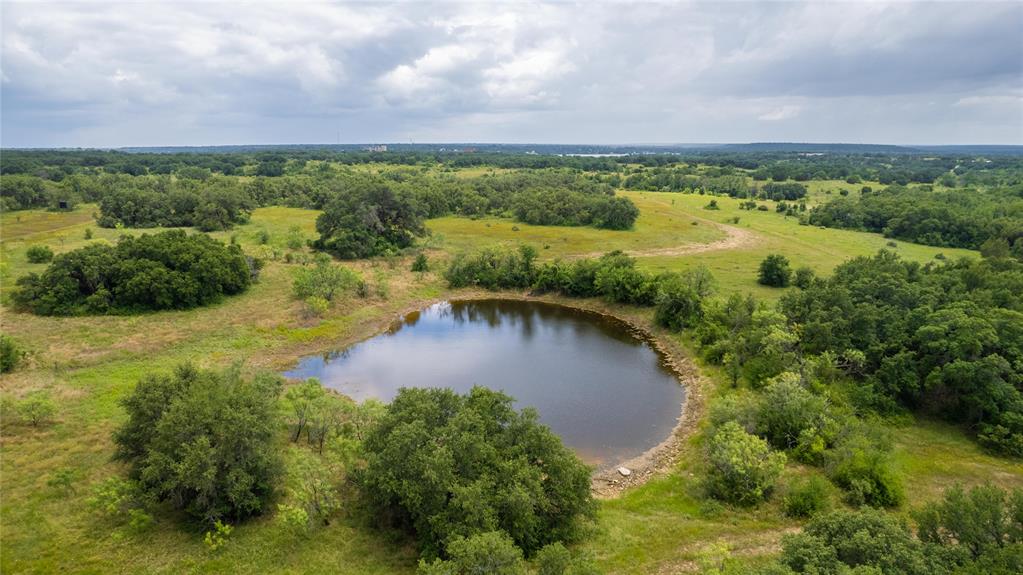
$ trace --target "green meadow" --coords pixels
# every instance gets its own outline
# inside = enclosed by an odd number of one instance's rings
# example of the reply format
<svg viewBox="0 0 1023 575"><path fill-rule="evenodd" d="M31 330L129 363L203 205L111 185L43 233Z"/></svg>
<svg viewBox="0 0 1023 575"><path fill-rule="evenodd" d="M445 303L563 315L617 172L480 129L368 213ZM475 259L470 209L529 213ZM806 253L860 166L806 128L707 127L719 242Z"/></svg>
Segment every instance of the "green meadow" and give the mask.
<svg viewBox="0 0 1023 575"><path fill-rule="evenodd" d="M160 514L152 528L137 534L104 518L88 504L93 485L125 470L113 460L111 433L125 418L119 402L145 373L169 370L189 358L211 368L242 361L245 370L285 368L303 355L341 348L376 333L400 312L462 293L448 288L440 273L452 255L487 245L533 244L542 260L579 258L619 249L636 256L641 269L664 271L706 266L716 278L719 293L744 292L773 301L784 291L756 284L758 262L771 253L785 253L794 268L807 266L823 277L844 260L889 249L913 261L977 256L976 252L893 242L877 234L805 226L774 211L774 201L767 212L740 210L740 200L717 196L718 210L706 209L710 196L630 191L620 193L634 201L641 213L632 230L614 231L583 227L533 226L498 217L472 219L450 216L427 221L431 234L421 241L433 265L430 273L411 273L411 255L347 263L378 289L368 299L339 302L322 318L308 318L290 292L297 265L281 258L286 236L297 228L306 239L314 239L317 211L282 207L258 208L248 223L213 236L240 244L246 253L267 260L257 283L243 294L210 307L130 316L41 317L15 311L8 303L18 277L45 269L45 264L28 264L25 253L31 245L47 245L59 254L94 242L115 242L122 233L141 234L147 230L100 229L92 218L98 206L86 203L66 213L28 210L0 214L0 288L3 304L0 329L27 347L26 367L0 377L0 428L2 544L0 570L5 573L308 573L394 574L415 572L417 553L411 540L371 528L355 497L347 496L340 517L329 526L300 536L283 530L268 516L239 525L225 548L214 554L203 544L201 531L173 513ZM677 463L650 481L599 503L597 518L577 545L610 574L697 572L700 558L722 546L753 562L776 553L781 536L798 528L801 522L783 517L778 497L752 510L709 503L700 496L700 426L685 438ZM907 477L907 509L937 495L951 484L990 481L1003 486L1023 486L1023 466L1017 461L988 454L956 427L930 420L889 422L895 441L895 462ZM700 390L710 405L729 387L723 372L700 361L686 337L655 329L651 310L622 307L618 312L677 344L700 370ZM12 403L36 390L48 390L59 404L54 424L35 428L12 418ZM863 185L834 181L809 182L812 202L839 188L856 190ZM791 463L782 477L782 494L792 479L821 471ZM50 481L60 471L75 477L70 489L55 488ZM467 170L470 176L490 172L492 168ZM296 447L281 444L289 459Z"/></svg>

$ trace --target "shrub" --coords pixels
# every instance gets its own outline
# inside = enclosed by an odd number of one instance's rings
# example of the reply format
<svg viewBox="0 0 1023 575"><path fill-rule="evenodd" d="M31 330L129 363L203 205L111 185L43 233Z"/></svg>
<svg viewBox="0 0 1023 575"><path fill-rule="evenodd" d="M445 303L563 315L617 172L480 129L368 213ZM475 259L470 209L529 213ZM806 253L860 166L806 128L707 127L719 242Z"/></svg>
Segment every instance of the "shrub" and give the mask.
<svg viewBox="0 0 1023 575"><path fill-rule="evenodd" d="M703 209L708 210L718 210L720 209L716 200L717 199L712 199L709 203L705 205Z"/></svg>
<svg viewBox="0 0 1023 575"><path fill-rule="evenodd" d="M44 391L37 391L29 394L23 399L16 404L16 410L21 419L33 427L37 427L49 421L55 414L57 410L56 404L51 398L48 392Z"/></svg>
<svg viewBox="0 0 1023 575"><path fill-rule="evenodd" d="M801 289L806 289L811 285L816 276L814 271L808 267L804 266L797 269L794 276L793 283L795 286Z"/></svg>
<svg viewBox="0 0 1023 575"><path fill-rule="evenodd" d="M713 292L714 288L713 278L706 268L702 267L682 274L674 274L661 278L657 285L655 320L659 325L675 330L694 326L703 316L703 300Z"/></svg>
<svg viewBox="0 0 1023 575"><path fill-rule="evenodd" d="M537 568L536 575L563 575L572 563L572 557L570 552L559 541L545 546L535 555L534 562Z"/></svg>
<svg viewBox="0 0 1023 575"><path fill-rule="evenodd" d="M416 257L412 264L411 271L420 273L429 271L429 265L427 257L424 253L419 253Z"/></svg>
<svg viewBox="0 0 1023 575"><path fill-rule="evenodd" d="M223 373L199 370L184 364L171 375L149 375L142 379L131 394L121 402L128 414L128 420L115 431L116 457L130 464L131 477L138 480L141 488L148 496L185 510L194 517L209 523L226 517L241 518L260 513L273 495L281 466L277 446L279 377L262 376L250 381L242 380L236 369Z"/></svg>
<svg viewBox="0 0 1023 575"><path fill-rule="evenodd" d="M27 261L30 263L45 263L51 261L54 255L52 250L48 246L42 245L32 245L27 249L26 254Z"/></svg>
<svg viewBox="0 0 1023 575"><path fill-rule="evenodd" d="M91 227L87 228L86 229L84 235L84 240L89 240L93 239L93 231Z"/></svg>
<svg viewBox="0 0 1023 575"><path fill-rule="evenodd" d="M454 288L476 286L492 289L525 288L532 286L536 273L534 263L537 254L535 248L521 244L516 251L498 248L485 248L473 254L459 254L452 261L445 273L449 286Z"/></svg>
<svg viewBox="0 0 1023 575"><path fill-rule="evenodd" d="M467 537L456 537L447 547L447 554L451 558L445 561L435 560L431 565L421 560L418 572L422 575L527 575L522 552L507 534L499 531L491 531Z"/></svg>
<svg viewBox="0 0 1023 575"><path fill-rule="evenodd" d="M289 229L286 240L287 246L290 250L299 250L306 246L306 240L299 226L293 226Z"/></svg>
<svg viewBox="0 0 1023 575"><path fill-rule="evenodd" d="M230 534L233 530L232 526L224 523L218 519L214 522L212 530L205 531L204 542L209 551L215 552L224 547L229 541Z"/></svg>
<svg viewBox="0 0 1023 575"><path fill-rule="evenodd" d="M901 479L892 468L888 454L880 449L875 440L859 433L855 433L841 442L830 455L828 465L829 477L846 492L847 501L853 506L868 505L875 507L895 507L901 504L904 497Z"/></svg>
<svg viewBox="0 0 1023 575"><path fill-rule="evenodd" d="M302 510L310 524L329 525L331 515L341 508L341 503L338 491L334 481L334 475L317 456L302 455L292 471L291 494L298 508Z"/></svg>
<svg viewBox="0 0 1023 575"><path fill-rule="evenodd" d="M65 495L72 494L77 491L76 485L80 478L80 473L76 468L65 467L55 471L47 481L47 486L60 492Z"/></svg>
<svg viewBox="0 0 1023 575"><path fill-rule="evenodd" d="M136 532L142 531L154 522L148 511L152 506L153 501L140 487L138 482L126 480L118 477L111 477L97 484L93 489L92 494L88 500L89 505L107 517L119 523L127 523L129 530Z"/></svg>
<svg viewBox="0 0 1023 575"><path fill-rule="evenodd" d="M760 264L759 269L758 282L763 285L774 287L788 287L791 276L791 271L788 260L785 256L777 254L773 254L766 257Z"/></svg>
<svg viewBox="0 0 1023 575"><path fill-rule="evenodd" d="M18 367L25 355L18 342L11 337L5 334L0 334L0 373L7 373L12 371Z"/></svg>
<svg viewBox="0 0 1023 575"><path fill-rule="evenodd" d="M390 523L414 533L426 558L443 552L447 541L502 529L528 554L547 544L573 536L578 519L591 516L594 510L588 468L546 427L538 423L535 410L514 411L511 397L476 386L466 395L459 395L448 389L401 389L364 441L366 467L356 475L377 517L388 519Z"/></svg>
<svg viewBox="0 0 1023 575"><path fill-rule="evenodd" d="M240 293L250 285L256 268L255 264L246 258L237 246L228 246L203 234L187 235L182 229L150 235L145 234L138 237L122 236L116 245L94 244L57 256L42 274L30 274L18 279L19 290L12 296L16 304L41 315L68 315L167 309L184 309L219 301L223 296Z"/></svg>
<svg viewBox="0 0 1023 575"><path fill-rule="evenodd" d="M321 317L326 314L330 307L330 302L323 297L314 295L305 299L306 310L306 314L311 317Z"/></svg>
<svg viewBox="0 0 1023 575"><path fill-rule="evenodd" d="M827 425L829 417L826 401L821 397L814 394L801 385L798 374L787 372L772 379L765 389L757 416L757 432L763 436L776 448L789 449L796 447L807 431L816 432Z"/></svg>
<svg viewBox="0 0 1023 575"><path fill-rule="evenodd" d="M785 455L781 453L773 453L765 440L748 433L735 422L727 422L715 431L709 441L707 455L709 467L708 474L708 487L711 495L722 500L745 505L756 503L766 498L770 493L785 464Z"/></svg>
<svg viewBox="0 0 1023 575"><path fill-rule="evenodd" d="M978 558L990 550L1014 543L1023 543L1023 488L1009 492L989 484L974 487L968 491L957 485L947 490L940 501L928 503L912 515L918 524L918 536L923 542L965 549L971 557Z"/></svg>
<svg viewBox="0 0 1023 575"><path fill-rule="evenodd" d="M306 300L315 296L329 302L339 295L354 289L361 279L357 273L343 266L330 263L329 258L317 258L317 264L310 268L301 268L296 271L293 283L293 291L296 297Z"/></svg>
<svg viewBox="0 0 1023 575"><path fill-rule="evenodd" d="M783 503L785 514L790 517L806 518L826 510L830 503L830 486L826 480L817 476L813 476L794 486L784 498Z"/></svg>
<svg viewBox="0 0 1023 575"><path fill-rule="evenodd" d="M848 573L850 568L864 567L877 569L877 571L863 570L856 573L897 573L909 575L929 575L946 571L940 558L925 552L924 546L914 539L908 527L896 517L877 510L865 509L858 511L838 511L814 517L800 534L783 536L781 562L798 573Z"/></svg>

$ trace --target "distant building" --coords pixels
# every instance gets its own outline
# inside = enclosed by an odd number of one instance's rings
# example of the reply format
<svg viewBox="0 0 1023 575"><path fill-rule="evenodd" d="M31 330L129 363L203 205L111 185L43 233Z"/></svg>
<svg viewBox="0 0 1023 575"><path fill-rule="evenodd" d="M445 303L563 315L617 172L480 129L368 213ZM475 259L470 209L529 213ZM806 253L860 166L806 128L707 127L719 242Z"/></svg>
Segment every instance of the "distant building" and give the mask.
<svg viewBox="0 0 1023 575"><path fill-rule="evenodd" d="M365 148L365 151L372 152L387 152L387 145L372 145Z"/></svg>

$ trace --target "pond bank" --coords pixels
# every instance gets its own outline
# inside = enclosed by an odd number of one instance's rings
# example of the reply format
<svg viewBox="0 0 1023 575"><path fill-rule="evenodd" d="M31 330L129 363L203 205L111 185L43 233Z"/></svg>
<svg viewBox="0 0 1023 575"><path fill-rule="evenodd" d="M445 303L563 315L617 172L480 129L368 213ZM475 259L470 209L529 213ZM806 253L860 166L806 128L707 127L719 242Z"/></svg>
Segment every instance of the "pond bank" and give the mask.
<svg viewBox="0 0 1023 575"><path fill-rule="evenodd" d="M331 349L345 349L393 330L395 323L404 321L408 315L442 302L472 302L488 300L531 302L550 304L595 314L618 323L635 338L649 345L657 355L662 369L666 369L683 388L683 398L678 408L678 415L671 432L656 445L625 461L606 461L594 470L591 486L595 496L602 498L613 498L628 488L643 483L674 466L679 456L686 439L695 427L703 407L703 393L699 371L680 346L669 333L652 325L648 310L610 305L600 300L582 300L546 295L539 296L513 292L493 292L481 290L466 290L408 303L398 312L375 318L367 327L356 326L344 340L331 345ZM618 472L619 467L629 468L627 477ZM289 365L295 365L297 357L292 357ZM305 353L309 353L308 346L304 344Z"/></svg>

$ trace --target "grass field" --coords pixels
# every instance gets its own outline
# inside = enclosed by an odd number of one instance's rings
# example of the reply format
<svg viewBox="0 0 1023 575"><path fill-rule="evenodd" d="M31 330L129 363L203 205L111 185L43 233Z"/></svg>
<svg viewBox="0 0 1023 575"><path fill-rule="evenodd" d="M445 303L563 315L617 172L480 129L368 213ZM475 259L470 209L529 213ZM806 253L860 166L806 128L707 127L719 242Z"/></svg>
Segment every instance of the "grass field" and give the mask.
<svg viewBox="0 0 1023 575"><path fill-rule="evenodd" d="M387 296L340 303L322 320L309 320L291 296L291 279L297 265L269 260L258 283L244 294L208 308L133 316L44 318L2 309L0 329L24 344L32 354L26 368L0 377L0 426L2 547L0 569L4 573L413 573L416 553L408 541L366 528L355 506L348 506L338 521L307 536L287 535L267 517L239 526L222 552L208 553L196 528L163 514L152 529L136 536L98 516L86 503L93 485L123 470L112 460L111 432L125 417L118 403L145 372L168 370L188 358L213 368L244 360L247 369L282 368L302 355L337 348L375 332L402 310L451 294L437 273L412 274L408 257L351 264L372 284L386 284ZM473 219L443 218L427 222L434 235L427 241L434 268L453 253L491 243L531 243L540 249L542 258L571 257L616 249L635 252L643 268L668 270L707 265L724 291L749 291L771 300L783 292L756 285L756 266L767 253L785 253L796 267L806 265L825 275L841 261L886 247L887 240L875 234L810 228L772 212L739 211L737 200L717 197L720 211L702 209L709 197L627 191L643 213L633 231L613 232L582 228L535 227L495 218ZM781 535L799 526L779 514L777 499L752 511L706 504L699 496L699 437L691 436L679 464L668 474L600 504L598 519L580 545L610 573L670 573L695 571L695 559L709 546L725 542L741 555L754 558L775 552ZM894 427L897 463L906 473L911 505L933 496L952 483L991 480L1004 485L1023 485L1021 464L985 454L958 429L937 423L920 422ZM70 213L27 211L0 214L0 289L5 301L17 278L44 265L27 263L24 252L31 244L47 244L59 253L85 245L85 229L92 227L95 241L114 241L122 231L97 228L91 218L96 206L85 205ZM269 258L294 225L312 239L316 212L289 208L257 209L249 224L215 235L227 241L233 235L247 252ZM37 389L49 389L60 405L55 424L35 429L11 419L9 402ZM897 242L896 252L917 261L931 261L939 251L950 257L972 254L964 250L943 250ZM745 234L742 245L708 251L689 251L730 238L727 221L736 215ZM78 475L74 490L67 494L46 485L55 472L71 469ZM710 401L725 382L712 366L701 366ZM650 310L629 311L649 325ZM812 472L792 465L786 473L791 476ZM269 245L259 244L260 231L270 232Z"/></svg>

